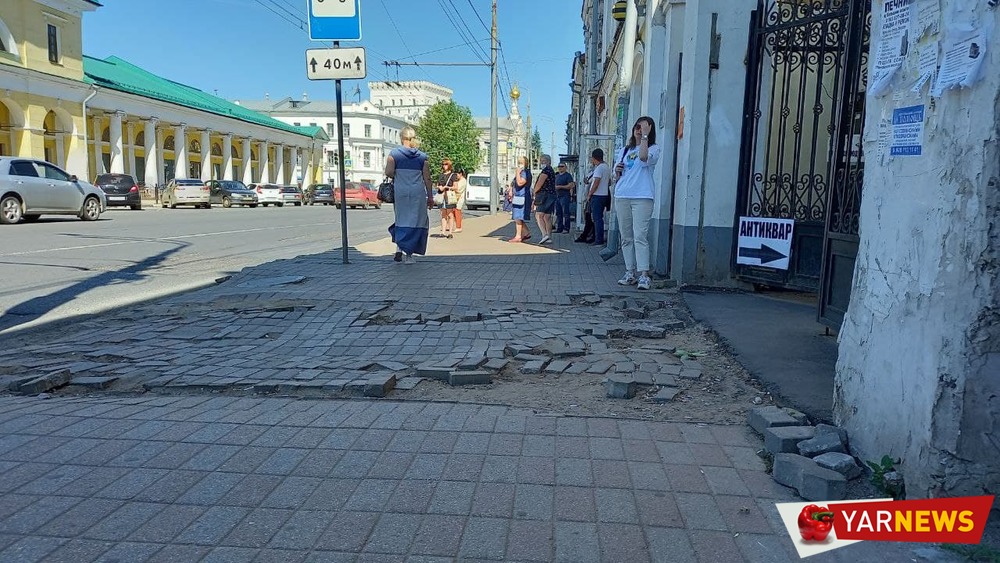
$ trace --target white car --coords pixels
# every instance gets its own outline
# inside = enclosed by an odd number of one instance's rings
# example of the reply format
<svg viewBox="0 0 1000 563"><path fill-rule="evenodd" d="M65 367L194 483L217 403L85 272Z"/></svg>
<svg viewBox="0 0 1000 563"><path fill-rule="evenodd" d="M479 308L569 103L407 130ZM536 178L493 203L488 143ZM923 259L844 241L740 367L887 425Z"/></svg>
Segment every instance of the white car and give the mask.
<svg viewBox="0 0 1000 563"><path fill-rule="evenodd" d="M270 203L280 207L284 206L285 200L282 194L282 186L266 183L250 184L248 188L257 193L258 203L266 208Z"/></svg>
<svg viewBox="0 0 1000 563"><path fill-rule="evenodd" d="M481 207L489 209L491 202L490 197L491 181L489 175L479 175L473 174L468 176L467 180L468 184L465 195L465 202L466 208L470 210Z"/></svg>
<svg viewBox="0 0 1000 563"><path fill-rule="evenodd" d="M75 215L86 221L96 221L107 206L106 195L103 191L50 163L36 159L13 157L0 157L0 224L13 224L23 221L34 222L43 214Z"/></svg>
<svg viewBox="0 0 1000 563"><path fill-rule="evenodd" d="M196 179L172 179L167 185L161 195L161 203L164 208L168 207L175 210L178 205L191 205L196 208L201 207L207 209L211 209L211 199L210 188L203 181Z"/></svg>

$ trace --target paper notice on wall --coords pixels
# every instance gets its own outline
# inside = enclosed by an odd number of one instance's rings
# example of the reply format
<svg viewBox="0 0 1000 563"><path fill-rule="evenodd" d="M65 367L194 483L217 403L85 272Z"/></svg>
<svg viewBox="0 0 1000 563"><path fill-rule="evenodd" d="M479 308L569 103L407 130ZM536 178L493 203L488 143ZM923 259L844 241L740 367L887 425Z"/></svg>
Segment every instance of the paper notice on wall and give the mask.
<svg viewBox="0 0 1000 563"><path fill-rule="evenodd" d="M891 156L921 156L924 133L924 105L917 105L908 107L894 109L892 119L892 144L889 151Z"/></svg>
<svg viewBox="0 0 1000 563"><path fill-rule="evenodd" d="M936 71L937 73L938 51L938 41L933 42L920 46L919 53L918 78L912 89L913 92L919 93L925 83L929 81L933 82Z"/></svg>
<svg viewBox="0 0 1000 563"><path fill-rule="evenodd" d="M941 13L940 0L918 0L915 6L916 16L914 32L914 38L918 39L922 37L926 34L936 34L940 31Z"/></svg>
<svg viewBox="0 0 1000 563"><path fill-rule="evenodd" d="M986 54L986 36L979 30L952 30L947 35L942 48L943 52L941 65L931 94L937 97L941 96L944 90L956 87L969 87L978 80L981 67Z"/></svg>
<svg viewBox="0 0 1000 563"><path fill-rule="evenodd" d="M885 0L883 6L877 46L875 50L876 56L871 80L869 84L868 93L872 95L879 95L885 92L895 73L902 63L907 53L909 45L909 34L911 15L911 0Z"/></svg>
<svg viewBox="0 0 1000 563"><path fill-rule="evenodd" d="M888 147L891 133L891 120L882 117L878 124L877 150L880 155L884 155Z"/></svg>

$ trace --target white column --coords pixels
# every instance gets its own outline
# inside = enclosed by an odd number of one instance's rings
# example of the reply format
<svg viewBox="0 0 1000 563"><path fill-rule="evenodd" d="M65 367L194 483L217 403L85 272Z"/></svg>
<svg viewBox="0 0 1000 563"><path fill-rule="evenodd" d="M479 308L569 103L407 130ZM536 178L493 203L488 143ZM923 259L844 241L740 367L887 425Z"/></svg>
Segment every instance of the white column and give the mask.
<svg viewBox="0 0 1000 563"><path fill-rule="evenodd" d="M124 167L122 130L122 119L125 113L117 111L110 115L110 141L111 161L110 163L111 173L123 174L125 172Z"/></svg>
<svg viewBox="0 0 1000 563"><path fill-rule="evenodd" d="M201 132L201 180L211 180L213 172L211 158L211 130L206 129Z"/></svg>
<svg viewBox="0 0 1000 563"><path fill-rule="evenodd" d="M276 183L283 185L286 184L285 176L284 157L284 146L279 143L276 147L275 161L276 159Z"/></svg>
<svg viewBox="0 0 1000 563"><path fill-rule="evenodd" d="M56 152L56 165L62 168L66 169L65 146L65 139L68 134L59 132L55 134Z"/></svg>
<svg viewBox="0 0 1000 563"><path fill-rule="evenodd" d="M222 159L222 180L233 180L232 165L232 146L233 138L232 134L227 134L223 136Z"/></svg>
<svg viewBox="0 0 1000 563"><path fill-rule="evenodd" d="M252 142L250 138L244 138L242 141L242 181L246 184L253 183L254 180L252 176Z"/></svg>
<svg viewBox="0 0 1000 563"><path fill-rule="evenodd" d="M263 140L260 144L259 155L260 181L263 183L267 183L271 182L269 152L269 143Z"/></svg>
<svg viewBox="0 0 1000 563"><path fill-rule="evenodd" d="M316 150L315 145L307 151L304 150L303 175L303 182L306 186L314 182L313 178L315 173L314 170L314 154Z"/></svg>
<svg viewBox="0 0 1000 563"><path fill-rule="evenodd" d="M126 125L126 131L127 133L124 140L125 153L124 161L126 173L127 173L135 177L135 147L134 143L135 139L135 123L130 121ZM136 182L140 179L136 178Z"/></svg>
<svg viewBox="0 0 1000 563"><path fill-rule="evenodd" d="M301 182L303 186L307 185L303 171L299 169L301 161L301 148L297 147L293 149L291 156L291 163L290 163L295 182Z"/></svg>
<svg viewBox="0 0 1000 563"><path fill-rule="evenodd" d="M158 145L158 136L156 130L158 119L153 117L146 122L144 129L145 159L145 168L144 181L146 186L151 187L161 183L162 166L160 165Z"/></svg>
<svg viewBox="0 0 1000 563"><path fill-rule="evenodd" d="M174 136L175 156L175 178L188 178L188 173L187 144L186 139L186 124L182 123L175 126Z"/></svg>
<svg viewBox="0 0 1000 563"><path fill-rule="evenodd" d="M102 132L103 134L102 123L102 115L95 115L92 119L92 134L95 164L94 169L95 176L105 173L103 161Z"/></svg>

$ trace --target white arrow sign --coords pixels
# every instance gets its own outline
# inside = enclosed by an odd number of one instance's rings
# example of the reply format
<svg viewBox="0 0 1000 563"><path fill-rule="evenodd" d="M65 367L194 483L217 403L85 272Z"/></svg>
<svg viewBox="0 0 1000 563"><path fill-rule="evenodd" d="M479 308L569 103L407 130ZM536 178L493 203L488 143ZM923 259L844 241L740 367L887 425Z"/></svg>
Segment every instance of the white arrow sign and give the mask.
<svg viewBox="0 0 1000 563"><path fill-rule="evenodd" d="M306 51L307 77L311 80L329 80L362 79L366 77L366 70L365 49L361 47L354 48L312 49Z"/></svg>

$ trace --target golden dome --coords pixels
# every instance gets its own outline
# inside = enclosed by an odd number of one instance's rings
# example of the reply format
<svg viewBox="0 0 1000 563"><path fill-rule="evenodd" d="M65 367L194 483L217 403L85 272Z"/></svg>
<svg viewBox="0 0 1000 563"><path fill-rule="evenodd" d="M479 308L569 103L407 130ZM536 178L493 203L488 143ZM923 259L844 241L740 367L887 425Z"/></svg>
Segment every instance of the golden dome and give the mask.
<svg viewBox="0 0 1000 563"><path fill-rule="evenodd" d="M517 86L515 86L517 85L513 86L510 92L510 97L514 100L518 100L520 96L520 92Z"/></svg>

